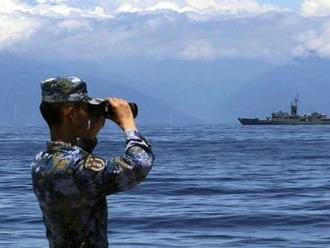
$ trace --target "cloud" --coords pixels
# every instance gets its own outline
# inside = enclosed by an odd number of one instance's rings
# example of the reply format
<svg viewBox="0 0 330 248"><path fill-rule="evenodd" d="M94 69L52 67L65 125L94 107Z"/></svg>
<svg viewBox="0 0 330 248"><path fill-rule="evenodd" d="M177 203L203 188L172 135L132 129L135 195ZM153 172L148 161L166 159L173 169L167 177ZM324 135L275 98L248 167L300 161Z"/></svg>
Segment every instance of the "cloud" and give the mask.
<svg viewBox="0 0 330 248"><path fill-rule="evenodd" d="M16 0L1 0L0 17L0 50L11 49L19 44L28 40L33 35L40 25L38 20L32 17L25 14L29 11L29 5L20 2Z"/></svg>
<svg viewBox="0 0 330 248"><path fill-rule="evenodd" d="M0 17L0 49L10 48L14 46L20 42L25 41L31 37L39 27L39 23L35 20L31 18L27 18L22 16L13 16L1 14Z"/></svg>
<svg viewBox="0 0 330 248"><path fill-rule="evenodd" d="M35 1L39 4L59 4L64 3L69 1L67 0L37 0Z"/></svg>
<svg viewBox="0 0 330 248"><path fill-rule="evenodd" d="M329 44L330 36L330 21L328 21L324 24L318 29L309 30L303 33L298 36L299 46L295 47L294 52L299 56L318 55L316 56L323 57L330 57L330 42Z"/></svg>
<svg viewBox="0 0 330 248"><path fill-rule="evenodd" d="M28 9L28 5L24 4L14 0L2 0L1 3L0 13L4 13L8 14L16 12L26 12Z"/></svg>
<svg viewBox="0 0 330 248"><path fill-rule="evenodd" d="M55 24L59 29L53 31L57 32L62 29L71 30L76 29L81 31L89 25L87 24L89 18L96 19L111 19L113 16L105 12L103 8L99 6L85 9L67 5L68 0L40 0L36 1L36 4L30 5L24 2L17 0L1 0L0 17L0 50L7 49L11 49L21 43L20 49L24 49L24 44L35 37L38 31L43 30L41 29L47 30L51 19L57 19L66 18L67 21L58 20L59 24ZM75 18L80 20L71 20Z"/></svg>
<svg viewBox="0 0 330 248"><path fill-rule="evenodd" d="M97 6L92 9L83 9L75 7L73 7L63 4L54 4L56 5L48 4L39 4L35 6L31 8L30 7L29 13L33 15L37 15L45 17L55 18L60 17L68 18L77 17L99 18L103 19L112 18L114 17L111 15L106 13L102 7L98 6Z"/></svg>
<svg viewBox="0 0 330 248"><path fill-rule="evenodd" d="M328 0L306 0L302 3L301 8L301 14L304 16L310 17L313 16L321 16L319 17L325 16L329 16L330 14L330 1Z"/></svg>
<svg viewBox="0 0 330 248"><path fill-rule="evenodd" d="M67 19L66 20L60 21L57 26L58 26L59 29L65 29L65 30L70 32L73 31L77 31L77 30L81 32L83 30L89 30L91 29L90 24L87 20L68 19Z"/></svg>
<svg viewBox="0 0 330 248"><path fill-rule="evenodd" d="M191 0L164 1L146 0L136 1L130 0L123 3L117 0L109 1L84 1L84 5L78 4L82 1L70 0L39 0L34 4L29 4L16 0L3 0L3 7L0 11L0 50L9 50L35 57L49 57L62 59L103 61L127 58L169 59L192 60L209 60L223 58L256 58L278 63L289 60L295 57L307 56L312 53L322 56L330 56L328 42L330 30L327 17L313 17L305 18L296 13L280 10L277 6L260 4L253 0L207 0L203 1Z"/></svg>
<svg viewBox="0 0 330 248"><path fill-rule="evenodd" d="M39 54L51 54L51 57L104 61L111 59L128 58L169 59L192 60L206 60L222 58L257 58L274 62L286 61L293 57L298 55L295 49L304 42L296 38L308 29L313 29L319 23L312 23L303 18L289 14L266 14L262 16L198 22L192 20L184 14L174 13L143 14L123 14L118 18L102 21L78 18L64 19L50 19L43 29L36 33L33 39L40 41L36 43L32 41L25 47L31 53L36 52L35 57Z"/></svg>
<svg viewBox="0 0 330 248"><path fill-rule="evenodd" d="M178 58L186 60L196 60L207 59L205 60L216 59L222 57L235 57L239 54L237 53L239 52L235 46L229 47L224 47L219 44L218 45L214 44L207 40L190 40L183 45L182 49L183 50L178 52Z"/></svg>
<svg viewBox="0 0 330 248"><path fill-rule="evenodd" d="M109 18L113 18L113 16L105 12L105 10L100 6L95 6L88 8L74 7L69 5L69 0L37 0L36 4L30 5L18 0L2 0L1 3L0 14L12 14L29 15L35 17L63 18L81 17L96 18L100 18L104 19Z"/></svg>
<svg viewBox="0 0 330 248"><path fill-rule="evenodd" d="M254 0L206 0L202 1L198 0L187 0L175 1L171 0L165 1L157 1L147 0L137 1L131 0L124 3L125 4L120 4L114 12L135 12L147 12L154 11L167 10L174 11L180 13L192 12L201 14L214 15L252 15L265 13L271 11L282 11L278 6L266 4L261 4ZM115 7L111 4L111 10Z"/></svg>
<svg viewBox="0 0 330 248"><path fill-rule="evenodd" d="M301 10L300 11L301 15L308 18L309 22L315 22L317 19L318 21L317 25L313 25L313 27L306 27L304 31L297 35L296 39L298 44L293 51L296 56L308 56L310 55L322 57L330 57L330 42L329 44L330 36L330 23L329 19L330 13L330 0L304 0L301 6Z"/></svg>

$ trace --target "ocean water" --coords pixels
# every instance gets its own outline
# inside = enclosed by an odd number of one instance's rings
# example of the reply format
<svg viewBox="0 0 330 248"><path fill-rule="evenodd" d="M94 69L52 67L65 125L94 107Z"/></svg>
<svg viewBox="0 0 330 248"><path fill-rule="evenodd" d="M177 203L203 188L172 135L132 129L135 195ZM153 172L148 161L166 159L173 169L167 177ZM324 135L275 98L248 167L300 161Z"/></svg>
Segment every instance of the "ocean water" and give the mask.
<svg viewBox="0 0 330 248"><path fill-rule="evenodd" d="M319 248L330 247L330 126L242 126L234 125L195 126L186 127L178 126L144 126L139 129L152 142L156 160L154 166L146 181L129 191L114 195L108 196L109 212L109 227L108 234L110 247L253 247L315 247ZM47 128L34 126L17 128L0 127L0 247L47 247L47 241L39 207L32 189L30 174L30 164L35 154L44 149L48 136ZM118 129L109 127L101 132L98 146L95 153L105 156L112 156L122 153L124 146L123 137Z"/></svg>

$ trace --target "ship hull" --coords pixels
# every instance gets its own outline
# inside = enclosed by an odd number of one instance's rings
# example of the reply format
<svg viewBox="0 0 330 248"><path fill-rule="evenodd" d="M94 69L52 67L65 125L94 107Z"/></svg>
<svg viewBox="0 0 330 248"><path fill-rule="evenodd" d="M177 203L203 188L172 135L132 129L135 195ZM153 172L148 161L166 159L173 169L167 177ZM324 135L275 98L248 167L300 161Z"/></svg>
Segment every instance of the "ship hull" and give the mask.
<svg viewBox="0 0 330 248"><path fill-rule="evenodd" d="M320 120L295 120L266 120L255 118L238 118L239 122L243 125L330 125L330 119Z"/></svg>

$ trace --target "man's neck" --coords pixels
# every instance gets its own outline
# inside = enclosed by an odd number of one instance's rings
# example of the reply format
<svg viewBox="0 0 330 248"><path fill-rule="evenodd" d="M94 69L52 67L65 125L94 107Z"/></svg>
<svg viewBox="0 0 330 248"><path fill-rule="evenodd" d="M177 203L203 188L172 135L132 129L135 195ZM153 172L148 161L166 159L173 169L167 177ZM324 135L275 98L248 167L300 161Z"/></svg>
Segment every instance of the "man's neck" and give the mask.
<svg viewBox="0 0 330 248"><path fill-rule="evenodd" d="M51 141L61 141L72 144L72 145L76 145L77 141L77 137L76 137L68 126L64 125L59 125L55 126L50 129L50 133Z"/></svg>

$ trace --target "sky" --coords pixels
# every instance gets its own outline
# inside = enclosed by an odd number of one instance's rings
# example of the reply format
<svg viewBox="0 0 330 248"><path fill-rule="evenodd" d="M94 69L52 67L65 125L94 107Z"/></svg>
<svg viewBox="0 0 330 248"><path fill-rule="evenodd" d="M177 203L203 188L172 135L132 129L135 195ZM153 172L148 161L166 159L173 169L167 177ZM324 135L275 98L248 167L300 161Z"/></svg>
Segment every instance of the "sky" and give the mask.
<svg viewBox="0 0 330 248"><path fill-rule="evenodd" d="M276 64L285 63L294 59L311 56L330 57L330 0L189 0L166 0L162 1L150 0L129 0L125 1L117 0L108 1L102 0L1 0L0 13L0 52L12 53L27 57L95 61L102 62L111 60L143 58L153 60L173 59L178 60L212 60L224 58L247 58L264 60Z"/></svg>
<svg viewBox="0 0 330 248"><path fill-rule="evenodd" d="M304 0L259 0L258 2L262 4L270 4L279 6L283 8L288 8L294 11L298 11L303 1Z"/></svg>

